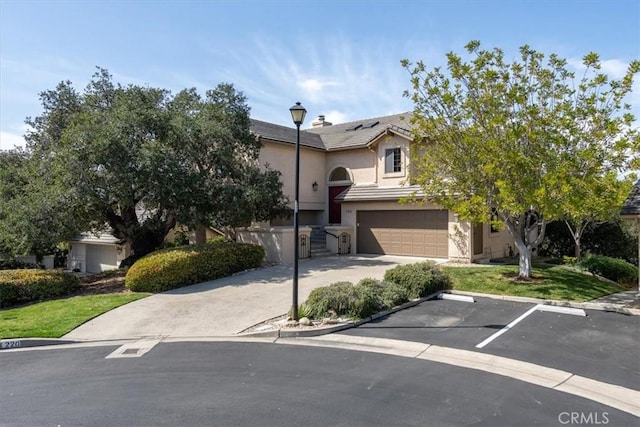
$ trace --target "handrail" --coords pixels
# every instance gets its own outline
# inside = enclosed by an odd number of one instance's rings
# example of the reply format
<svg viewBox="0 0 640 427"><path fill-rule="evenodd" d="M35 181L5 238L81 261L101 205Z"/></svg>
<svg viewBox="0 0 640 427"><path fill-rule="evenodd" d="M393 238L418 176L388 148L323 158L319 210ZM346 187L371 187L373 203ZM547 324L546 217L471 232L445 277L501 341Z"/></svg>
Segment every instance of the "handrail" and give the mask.
<svg viewBox="0 0 640 427"><path fill-rule="evenodd" d="M339 239L339 236L325 230L324 229L324 233L332 236L337 239Z"/></svg>

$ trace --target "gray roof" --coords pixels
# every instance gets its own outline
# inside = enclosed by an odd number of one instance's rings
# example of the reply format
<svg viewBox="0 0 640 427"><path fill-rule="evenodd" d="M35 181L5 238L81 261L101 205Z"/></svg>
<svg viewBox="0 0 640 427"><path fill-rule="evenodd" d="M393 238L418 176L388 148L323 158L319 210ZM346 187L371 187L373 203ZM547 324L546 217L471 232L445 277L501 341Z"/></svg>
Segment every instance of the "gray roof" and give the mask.
<svg viewBox="0 0 640 427"><path fill-rule="evenodd" d="M640 180L637 181L622 208L621 213L622 216L640 216Z"/></svg>
<svg viewBox="0 0 640 427"><path fill-rule="evenodd" d="M401 113L399 114L365 119L323 127L312 128L305 130L305 133L314 134L320 136L327 150L336 150L363 147L366 146L378 137L389 130L411 137L411 127L408 121L411 117L411 113Z"/></svg>
<svg viewBox="0 0 640 427"><path fill-rule="evenodd" d="M382 187L375 185L355 185L350 187L338 195L335 200L339 202L350 201L368 201L391 200L398 200L404 197L412 196L414 193L417 198L424 198L424 194L419 185L413 185L401 187Z"/></svg>
<svg viewBox="0 0 640 427"><path fill-rule="evenodd" d="M260 138L278 142L282 142L286 143L295 144L297 136L296 133L296 129L284 126L253 119L251 119L251 131ZM301 130L300 135L300 145L313 148L324 150L326 149L320 136L315 134L311 134Z"/></svg>

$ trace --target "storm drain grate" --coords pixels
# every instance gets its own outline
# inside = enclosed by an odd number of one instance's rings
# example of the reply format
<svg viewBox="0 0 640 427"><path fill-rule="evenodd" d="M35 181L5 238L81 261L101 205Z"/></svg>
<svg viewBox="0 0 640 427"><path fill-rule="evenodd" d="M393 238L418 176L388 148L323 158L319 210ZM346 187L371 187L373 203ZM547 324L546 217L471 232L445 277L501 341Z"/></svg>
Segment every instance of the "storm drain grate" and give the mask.
<svg viewBox="0 0 640 427"><path fill-rule="evenodd" d="M122 353L124 355L129 355L136 354L138 353L140 349L134 348L127 348L129 349L125 349Z"/></svg>

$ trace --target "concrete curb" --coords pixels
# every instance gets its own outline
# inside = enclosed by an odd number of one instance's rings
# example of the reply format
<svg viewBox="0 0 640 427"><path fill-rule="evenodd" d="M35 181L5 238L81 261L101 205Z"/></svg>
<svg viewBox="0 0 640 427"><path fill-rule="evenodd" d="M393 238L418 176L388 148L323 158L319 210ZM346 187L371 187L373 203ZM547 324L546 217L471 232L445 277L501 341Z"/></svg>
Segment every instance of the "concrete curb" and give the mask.
<svg viewBox="0 0 640 427"><path fill-rule="evenodd" d="M557 306L594 310L609 312L613 312L626 315L640 315L640 309L628 308L621 304L612 304L588 302L577 302L562 300L549 300L526 297L508 296L465 291L449 290L446 293L471 296L481 298L487 298L508 301Z"/></svg>
<svg viewBox="0 0 640 427"><path fill-rule="evenodd" d="M1 342L7 342L16 341L21 342L19 346L1 348L0 352L15 352L26 351L49 350L60 349L83 348L110 346L118 346L137 341L137 339L100 340L96 341L74 341L58 339L21 338L19 339L5 339Z"/></svg>
<svg viewBox="0 0 640 427"><path fill-rule="evenodd" d="M16 338L14 339L4 339L0 340L0 351L6 350L10 350L14 349L35 347L42 346L49 346L67 344L73 344L78 342L76 341L52 338Z"/></svg>
<svg viewBox="0 0 640 427"><path fill-rule="evenodd" d="M378 319L408 308L413 307L425 301L436 298L443 291L438 291L423 298L415 299L401 305L385 311L377 313L367 318L356 321L349 321L341 324L304 329L289 328L285 329L282 328L265 331L261 331L244 333L240 333L235 336L261 338L265 337L284 338L295 338L314 337L329 334L356 327L361 325Z"/></svg>
<svg viewBox="0 0 640 427"><path fill-rule="evenodd" d="M640 417L640 391L576 375L571 372L518 360L484 353L417 342L336 334L328 336L302 339L292 339L288 338L275 340L275 344L312 346L370 352L426 360L455 366L466 369L472 369L499 375L592 400Z"/></svg>

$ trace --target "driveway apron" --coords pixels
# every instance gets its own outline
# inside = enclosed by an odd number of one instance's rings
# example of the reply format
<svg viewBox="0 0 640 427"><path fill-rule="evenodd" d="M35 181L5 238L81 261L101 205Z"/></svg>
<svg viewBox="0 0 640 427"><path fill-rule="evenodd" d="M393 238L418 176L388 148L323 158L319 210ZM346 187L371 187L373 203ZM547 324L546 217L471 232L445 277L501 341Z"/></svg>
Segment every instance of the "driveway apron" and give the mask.
<svg viewBox="0 0 640 427"><path fill-rule="evenodd" d="M70 340L97 340L130 339L145 337L194 337L231 336L263 321L283 315L290 309L292 302L292 265L278 265L259 269L220 279L186 287L155 295L133 302L110 311L87 322L63 337ZM355 283L365 277L382 278L386 270L400 264L423 261L423 258L386 256L334 256L299 261L299 303L303 303L314 288L325 286L337 281L350 281Z"/></svg>

